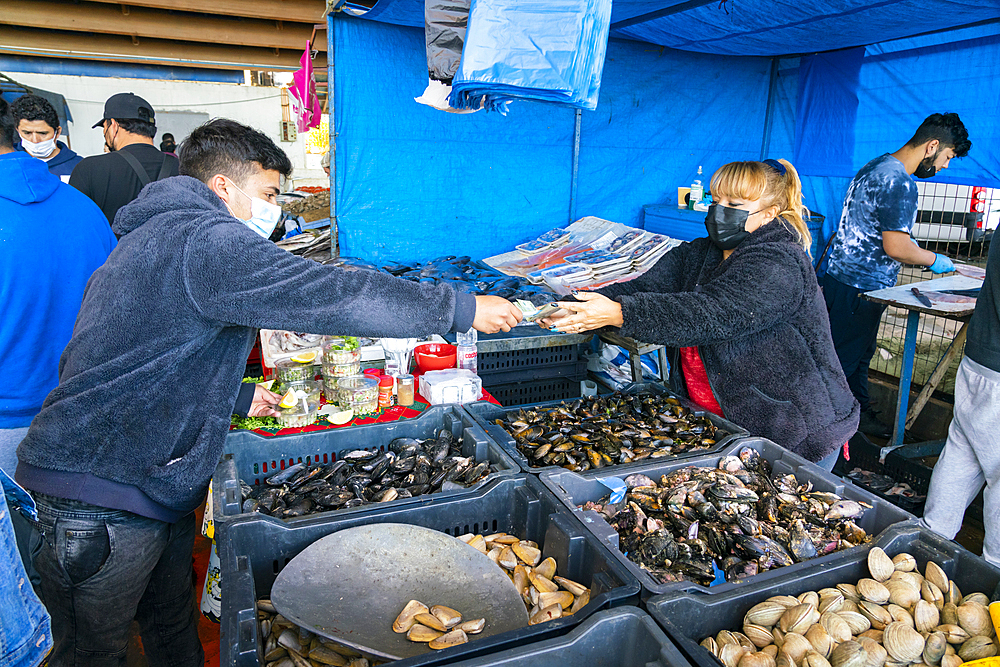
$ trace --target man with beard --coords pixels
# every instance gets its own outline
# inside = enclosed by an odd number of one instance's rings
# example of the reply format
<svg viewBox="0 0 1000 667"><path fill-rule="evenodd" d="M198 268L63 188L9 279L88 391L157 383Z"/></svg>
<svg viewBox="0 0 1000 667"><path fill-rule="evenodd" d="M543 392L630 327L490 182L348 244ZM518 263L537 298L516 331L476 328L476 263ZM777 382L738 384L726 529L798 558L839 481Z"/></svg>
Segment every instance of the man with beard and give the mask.
<svg viewBox="0 0 1000 667"><path fill-rule="evenodd" d="M917 214L918 192L912 177L929 178L947 167L952 158L965 156L971 147L967 131L956 112L928 116L906 144L895 152L875 158L859 171L848 187L838 231L830 253L829 268L820 281L829 312L834 344L849 385L861 406L860 431L881 437L889 437L889 430L879 421L868 397L868 368L875 351L880 318L886 306L862 299L863 293L894 286L901 263L927 267L936 274L955 270L950 258L918 247L909 235Z"/></svg>

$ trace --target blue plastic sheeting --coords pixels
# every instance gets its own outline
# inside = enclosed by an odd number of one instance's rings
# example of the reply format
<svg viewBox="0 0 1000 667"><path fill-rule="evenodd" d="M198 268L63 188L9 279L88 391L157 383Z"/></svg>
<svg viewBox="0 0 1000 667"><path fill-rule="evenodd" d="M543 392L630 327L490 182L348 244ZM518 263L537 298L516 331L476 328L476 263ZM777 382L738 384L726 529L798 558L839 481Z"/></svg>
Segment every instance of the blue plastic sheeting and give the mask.
<svg viewBox="0 0 1000 667"><path fill-rule="evenodd" d="M481 259L504 251L567 222L574 118L573 110L535 103L517 102L515 113L506 118L497 114L448 114L413 102L427 84L427 71L423 31L346 18L333 19L335 38L336 191L341 254L379 260L425 260L448 254L468 254Z"/></svg>
<svg viewBox="0 0 1000 667"><path fill-rule="evenodd" d="M810 53L865 45L1000 18L1000 4L995 1L960 0L780 0L776 2L727 0L685 1L614 0L611 37L634 39L683 50L730 55L754 55L765 56ZM364 17L372 20L416 27L423 27L423 0L380 0ZM614 23L671 8L689 8L674 14L616 30Z"/></svg>
<svg viewBox="0 0 1000 667"><path fill-rule="evenodd" d="M800 65L799 90L796 113L795 147L793 162L799 170L813 175L843 176L853 172L852 163L857 114L860 71L865 51L863 47L802 57Z"/></svg>
<svg viewBox="0 0 1000 667"><path fill-rule="evenodd" d="M461 63L454 79L450 103L455 108L505 111L506 101L521 99L558 103L589 110L596 109L605 57L611 10L610 0L472 0Z"/></svg>
<svg viewBox="0 0 1000 667"><path fill-rule="evenodd" d="M642 219L642 204L677 203L677 187L690 185L700 164L704 170L702 178L706 190L713 171L729 161L759 159L770 72L770 60L763 58L727 58L659 49L639 42L612 40L609 44L600 104L596 112L583 112L577 209L580 215L593 215L628 225L638 225Z"/></svg>
<svg viewBox="0 0 1000 667"><path fill-rule="evenodd" d="M115 77L147 79L193 81L223 83L244 83L243 70L220 70L201 68L175 67L58 58L0 55L0 71L99 77Z"/></svg>

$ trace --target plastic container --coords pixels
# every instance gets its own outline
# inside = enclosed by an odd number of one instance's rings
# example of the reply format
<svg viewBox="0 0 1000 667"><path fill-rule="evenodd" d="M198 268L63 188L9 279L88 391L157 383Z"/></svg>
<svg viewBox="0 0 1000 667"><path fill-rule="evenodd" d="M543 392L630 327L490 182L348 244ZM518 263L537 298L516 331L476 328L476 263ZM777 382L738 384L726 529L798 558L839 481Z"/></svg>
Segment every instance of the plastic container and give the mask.
<svg viewBox="0 0 1000 667"><path fill-rule="evenodd" d="M287 428L307 426L315 421L318 408L320 404L321 383L313 380L288 382L282 385L282 392L295 391L296 405L288 408L279 405L275 407L278 412L277 419L282 426Z"/></svg>
<svg viewBox="0 0 1000 667"><path fill-rule="evenodd" d="M869 576L866 559L871 546L881 546L890 557L906 551L915 557L922 574L928 560L934 560L958 586L963 594L979 591L991 597L1000 579L1000 570L951 541L920 527L916 520L891 527L876 540L862 548L841 553L821 566L816 566L794 572L786 567L784 576L773 580L748 583L723 595L705 595L679 590L647 600L645 604L647 610L681 648L694 665L701 667L719 667L719 662L697 643L723 629L740 630L745 614L754 605L774 595L798 595L807 591L815 591L841 583L854 583Z"/></svg>
<svg viewBox="0 0 1000 667"><path fill-rule="evenodd" d="M349 409L354 411L355 416L371 414L378 410L378 386L379 380L363 375L349 377L341 378L337 381L338 395L338 405L343 409Z"/></svg>
<svg viewBox="0 0 1000 667"><path fill-rule="evenodd" d="M304 343L298 346L293 350L282 351L272 340L275 336L284 337L289 332L267 329L260 329L259 336L263 365L269 368L276 368L276 362L313 351L317 352L317 358L314 363L319 363L322 352L322 341L321 337L304 334L310 340L315 339L315 343L305 344L301 336L296 333L295 338Z"/></svg>
<svg viewBox="0 0 1000 667"><path fill-rule="evenodd" d="M580 381L575 379L558 377L549 379L495 384L488 376L483 385L499 403L507 407L525 406L548 402L577 398L581 395Z"/></svg>
<svg viewBox="0 0 1000 667"><path fill-rule="evenodd" d="M327 379L353 376L361 374L361 363L359 361L343 364L332 364L324 363L322 366L322 376Z"/></svg>
<svg viewBox="0 0 1000 667"><path fill-rule="evenodd" d="M378 407L381 409L390 408L393 404L393 400L394 378L388 376L384 376L379 379L378 386Z"/></svg>
<svg viewBox="0 0 1000 667"><path fill-rule="evenodd" d="M342 348L348 343L344 338L328 338L323 342L323 358L324 364L335 365L360 364L362 357L361 349L357 348L351 350Z"/></svg>
<svg viewBox="0 0 1000 667"><path fill-rule="evenodd" d="M424 439L432 437L441 429L450 430L461 444L462 456L475 456L477 461L489 461L494 472L472 487L392 501L385 505L397 506L412 503L425 503L432 498L468 495L489 482L519 473L517 466L468 414L453 406L443 406L428 409L417 418L290 435L266 437L249 431L234 431L226 438L223 456L213 475L213 516L217 536L220 527L238 517L250 517L282 524L283 520L259 514L242 514L239 486L240 479L252 486L265 483L265 479L296 463L328 463L336 460L341 452L362 449L383 451L393 439L401 437ZM370 511L374 504L356 508L333 510L339 516ZM310 520L318 516L331 516L329 512L287 520L292 523Z"/></svg>
<svg viewBox="0 0 1000 667"><path fill-rule="evenodd" d="M916 465L899 454L897 449L889 452L884 463L879 461L881 453L881 447L873 443L862 433L858 432L849 439L850 460L846 461L842 456L832 472L845 478L855 468L859 468L890 477L895 481L908 483L915 492L922 495L927 495L931 473L931 469ZM922 515L926 499L915 499L896 494L886 494L878 490L870 488L854 479L849 481L869 491L875 495L916 515Z"/></svg>
<svg viewBox="0 0 1000 667"><path fill-rule="evenodd" d="M432 405L455 403L463 404L479 400L482 395L482 380L469 370L449 368L448 369L425 372L420 379L420 394Z"/></svg>
<svg viewBox="0 0 1000 667"><path fill-rule="evenodd" d="M470 496L436 496L433 501L403 507L377 506L367 512L343 517L309 517L310 521L294 524L257 520L241 520L225 525L218 539L224 584L220 646L220 664L242 667L262 665L254 601L268 594L278 573L295 556L318 539L345 528L387 522L424 526L456 536L467 533L507 532L538 543L544 557L553 556L557 562L559 574L591 588L591 602L576 614L525 628L475 640L461 646L392 663L399 667L440 664L460 659L489 657L496 652L563 635L599 610L637 603L639 586L626 569L622 567L534 477L518 475L479 488ZM331 591L331 594L362 594L366 591Z"/></svg>
<svg viewBox="0 0 1000 667"><path fill-rule="evenodd" d="M527 459L517 448L516 443L510 434L494 422L529 406L516 407L505 404L506 407L500 407L492 403L480 401L463 407L484 427L491 438L500 444L505 450L521 467L522 471L537 474L547 470L563 470L558 466L532 466ZM727 448L735 439L748 435L746 430L714 414L695 407L689 402L678 397L660 384L652 383L632 383L622 389L623 393L632 394L652 393L669 395L679 399L680 404L693 410L695 415L708 417L718 430L716 446L710 448L656 460L662 463L717 452ZM616 471L610 474L628 474L620 472L643 465L646 461L613 466L601 470ZM536 408L558 406L562 401L552 401L532 405L529 407ZM576 396L580 395L580 385L577 381L574 388ZM499 402L503 401L490 388L490 392Z"/></svg>
<svg viewBox="0 0 1000 667"><path fill-rule="evenodd" d="M457 355L457 346L445 343L426 343L415 347L413 351L418 369L423 373L431 371L455 368ZM408 369L402 369L403 373Z"/></svg>
<svg viewBox="0 0 1000 667"><path fill-rule="evenodd" d="M477 374L482 377L485 386L560 378L574 379L578 381L586 378L587 370L587 360L585 356L586 345L575 344L536 348L495 351L477 351Z"/></svg>
<svg viewBox="0 0 1000 667"><path fill-rule="evenodd" d="M478 373L478 364L477 333L475 329L471 329L467 332L457 334L456 359L456 368L468 370L474 373Z"/></svg>
<svg viewBox="0 0 1000 667"><path fill-rule="evenodd" d="M319 366L312 362L304 364L292 361L290 358L276 362L276 371L278 381L283 385L288 383L300 381L310 381L314 380L319 371Z"/></svg>
<svg viewBox="0 0 1000 667"><path fill-rule="evenodd" d="M684 667L690 664L652 618L638 608L619 607L595 613L565 636L532 643L479 658L453 663L453 667L484 667L491 666L514 667L579 667L587 666L642 667Z"/></svg>
<svg viewBox="0 0 1000 667"><path fill-rule="evenodd" d="M643 585L643 597L680 589L693 590L714 595L742 587L747 584L725 582L708 588L691 581L660 583L638 565L628 559L619 549L619 535L598 512L580 510L579 506L589 501L598 501L609 494L611 490L601 482L611 477L621 478L640 472L656 480L672 471L689 466L716 466L722 457L740 452L745 446L755 448L771 466L772 477L792 473L802 483L811 482L815 491L836 493L846 499L863 501L874 506L856 523L871 536L877 535L896 522L913 519L912 515L860 488L844 481L764 438L748 437L733 441L723 450L707 456L688 457L679 461L661 459L638 466L631 465L627 471L605 468L580 474L562 469L540 473L539 478L567 507L578 514L583 524L606 545ZM767 571L746 579L751 582L771 579L812 567L818 567L838 557L841 552L788 566Z"/></svg>

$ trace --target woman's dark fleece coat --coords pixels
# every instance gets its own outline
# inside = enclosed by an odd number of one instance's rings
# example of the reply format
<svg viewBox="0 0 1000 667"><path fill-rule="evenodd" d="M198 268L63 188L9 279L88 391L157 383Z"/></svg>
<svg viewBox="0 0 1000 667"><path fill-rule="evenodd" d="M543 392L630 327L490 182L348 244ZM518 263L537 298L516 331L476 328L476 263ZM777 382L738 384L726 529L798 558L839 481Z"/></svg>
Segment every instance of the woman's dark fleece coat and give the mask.
<svg viewBox="0 0 1000 667"><path fill-rule="evenodd" d="M158 518L180 518L203 501L208 483L221 455L248 354L258 329L267 328L324 334L405 337L469 329L475 316L475 299L446 287L413 283L371 271L350 272L290 254L255 233L228 212L224 202L203 183L185 175L148 184L137 199L119 211L112 229L123 237L104 265L94 273L87 287L72 339L61 356L59 386L49 394L18 450L18 479L31 490Z"/></svg>
<svg viewBox="0 0 1000 667"><path fill-rule="evenodd" d="M794 232L777 219L756 230L723 262L721 250L705 237L671 250L646 274L630 282L610 286L599 291L621 303L623 319L622 334L641 341L675 347L698 346L711 386L726 418L814 462L831 454L857 431L859 407L849 389L832 342L827 312L813 269Z"/></svg>

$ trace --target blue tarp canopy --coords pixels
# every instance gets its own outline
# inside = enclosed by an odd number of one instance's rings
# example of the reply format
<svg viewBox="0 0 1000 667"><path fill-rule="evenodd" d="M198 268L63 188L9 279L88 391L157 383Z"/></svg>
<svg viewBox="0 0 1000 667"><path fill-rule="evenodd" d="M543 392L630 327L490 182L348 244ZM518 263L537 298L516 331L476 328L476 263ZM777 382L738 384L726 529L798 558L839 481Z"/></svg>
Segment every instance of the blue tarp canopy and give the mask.
<svg viewBox="0 0 1000 667"><path fill-rule="evenodd" d="M616 0L598 108L581 112L543 103L515 102L508 116L445 114L412 102L427 83L422 0L381 0L362 19L332 14L329 33L336 151L334 186L342 252L383 260L427 259L448 253L488 257L586 214L641 226L643 205L676 203L677 186L688 184L702 165L706 182L717 168L728 161L782 156L801 170L807 206L826 216L827 232L836 225L847 181L868 160L901 147L927 114L957 111L969 129L973 151L932 180L1000 188L1000 3L947 0L737 1L648 2Z"/></svg>

